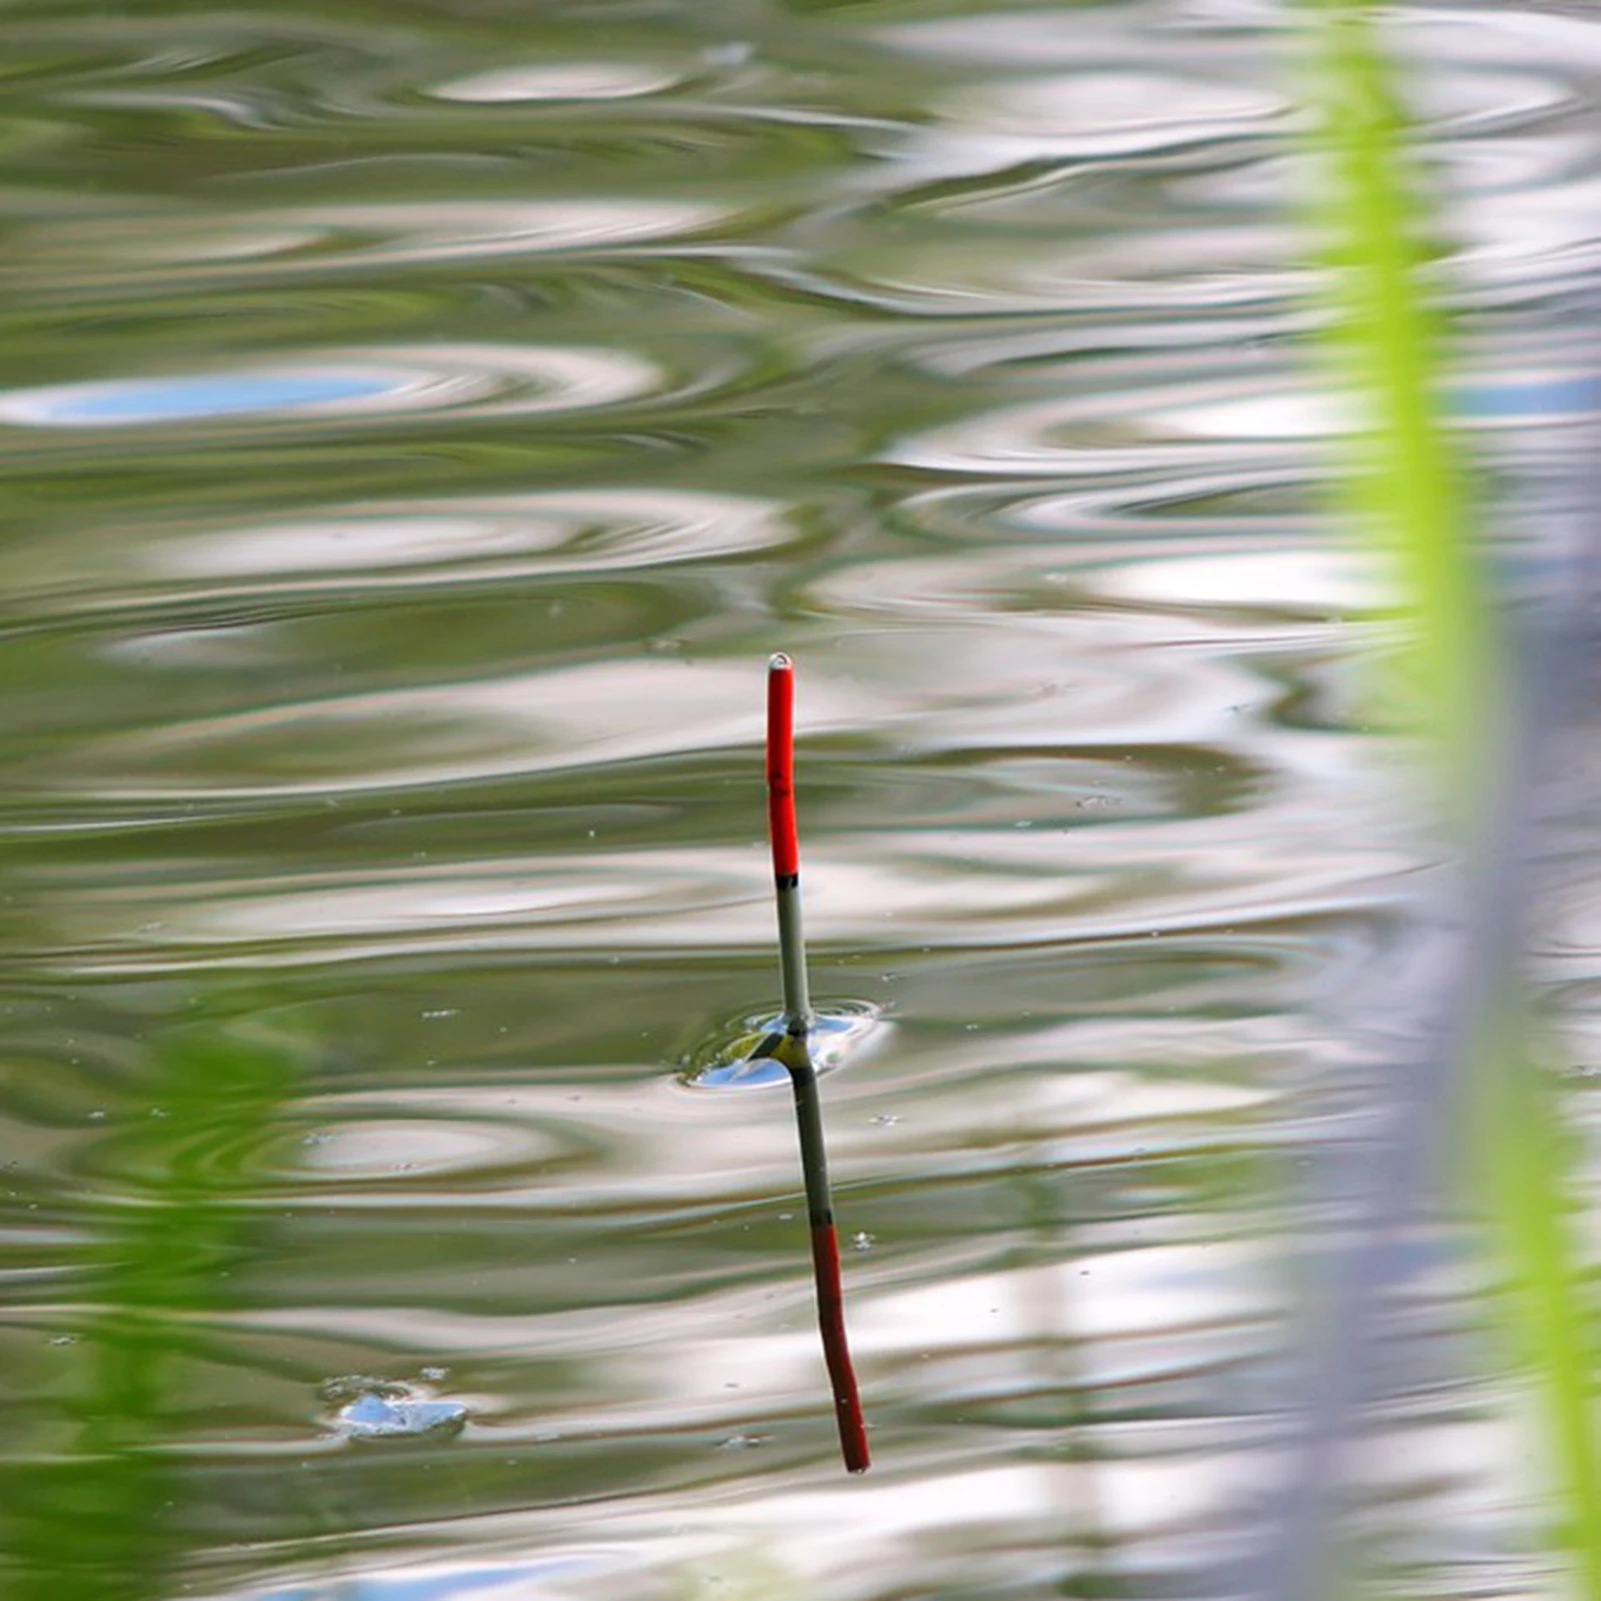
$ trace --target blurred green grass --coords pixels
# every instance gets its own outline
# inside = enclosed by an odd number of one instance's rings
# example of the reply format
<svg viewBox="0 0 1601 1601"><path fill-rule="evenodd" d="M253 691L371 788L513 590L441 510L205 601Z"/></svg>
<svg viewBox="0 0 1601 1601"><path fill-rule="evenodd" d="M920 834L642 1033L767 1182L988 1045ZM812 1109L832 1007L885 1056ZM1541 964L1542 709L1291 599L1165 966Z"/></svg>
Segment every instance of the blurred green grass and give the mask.
<svg viewBox="0 0 1601 1601"><path fill-rule="evenodd" d="M1446 333L1430 299L1430 211L1411 154L1411 135L1372 7L1347 0L1314 0L1315 62L1321 96L1319 152L1327 179L1314 205L1313 223L1329 243L1333 305L1328 350L1341 388L1358 396L1358 422L1346 485L1350 521L1388 564L1409 626L1407 646L1381 669L1373 691L1392 729L1422 738L1430 754L1437 830L1467 874L1491 872L1485 853L1509 848L1495 821L1520 804L1501 787L1538 782L1519 766L1512 681L1518 667L1514 643L1502 625L1466 462L1445 413ZM1601 1601L1601 1495L1590 1374L1593 1339L1569 1214L1572 1156L1550 1075L1534 1060L1530 1001L1512 959L1488 994L1464 984L1460 1004L1474 1010L1454 1032L1467 1046L1454 1068L1466 1116L1457 1116L1465 1203L1485 1219L1502 1286L1490 1306L1512 1358L1538 1386L1541 1472L1531 1476L1530 1493L1550 1492L1559 1501L1545 1533L1582 1595ZM1463 944L1486 935L1468 928Z"/></svg>

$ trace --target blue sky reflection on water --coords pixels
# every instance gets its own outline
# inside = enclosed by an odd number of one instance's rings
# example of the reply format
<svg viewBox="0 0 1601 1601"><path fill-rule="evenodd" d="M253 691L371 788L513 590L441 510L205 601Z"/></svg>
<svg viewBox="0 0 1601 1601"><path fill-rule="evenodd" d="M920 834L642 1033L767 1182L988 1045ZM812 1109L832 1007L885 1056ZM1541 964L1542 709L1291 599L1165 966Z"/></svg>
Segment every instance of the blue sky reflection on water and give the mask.
<svg viewBox="0 0 1601 1601"><path fill-rule="evenodd" d="M503 1568L466 1569L407 1575L356 1575L338 1584L338 1601L459 1601L477 1597L481 1601L510 1601L514 1596L538 1593L527 1588L530 1584L549 1594L547 1587L569 1578L585 1576L594 1564L576 1560L533 1565L527 1569ZM330 1601L327 1586L297 1586L260 1595L259 1601Z"/></svg>
<svg viewBox="0 0 1601 1601"><path fill-rule="evenodd" d="M159 378L62 386L0 393L0 414L44 426L120 426L216 418L359 400L384 394L393 386L393 377L379 372L364 373L308 370L299 372L241 373Z"/></svg>

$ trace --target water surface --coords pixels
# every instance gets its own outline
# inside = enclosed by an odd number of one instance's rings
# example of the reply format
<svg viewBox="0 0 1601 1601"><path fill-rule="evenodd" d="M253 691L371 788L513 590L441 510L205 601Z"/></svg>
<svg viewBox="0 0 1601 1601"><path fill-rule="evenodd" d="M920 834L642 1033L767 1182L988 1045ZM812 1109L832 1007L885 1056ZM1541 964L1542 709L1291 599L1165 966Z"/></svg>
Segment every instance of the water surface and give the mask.
<svg viewBox="0 0 1601 1601"><path fill-rule="evenodd" d="M1248 0L1071 6L457 3L52 4L7 7L0 453L4 796L1 1354L13 1393L0 1469L0 1568L7 1596L405 1601L484 1597L1199 1595L1251 1535L1282 1464L1283 1251L1333 1223L1286 1202L1303 1152L1362 1138L1360 1010L1402 939L1420 845L1404 765L1362 712L1363 653L1395 637L1384 575L1359 555L1324 494L1347 413L1321 393L1294 19ZM1589 394L1557 311L1594 268L1596 22L1559 4L1388 12L1450 222L1438 279L1465 322L1459 409L1499 488L1559 470L1583 447ZM877 1464L861 1482L840 1472L813 1319L794 1136L784 1087L686 1085L684 1066L777 1001L759 767L764 659L777 648L799 663L801 807L816 992L875 1028L824 1084L853 1330ZM1484 1378L1471 1304L1440 1269L1421 1286L1373 1433L1359 1523L1378 1570L1460 1597L1524 1581L1542 1524L1508 1387ZM1561 946L1579 1036L1595 983L1594 891L1577 888Z"/></svg>

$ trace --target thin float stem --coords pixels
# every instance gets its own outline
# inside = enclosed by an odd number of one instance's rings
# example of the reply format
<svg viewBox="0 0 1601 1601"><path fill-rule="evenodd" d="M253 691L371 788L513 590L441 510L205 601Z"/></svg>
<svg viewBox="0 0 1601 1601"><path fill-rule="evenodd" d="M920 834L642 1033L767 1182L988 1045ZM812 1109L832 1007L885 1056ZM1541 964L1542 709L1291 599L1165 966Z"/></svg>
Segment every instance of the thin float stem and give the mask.
<svg viewBox="0 0 1601 1601"><path fill-rule="evenodd" d="M807 1040L813 1017L809 995L800 908L798 840L794 801L793 732L793 663L782 652L770 658L768 685L767 773L769 824L774 868L784 1007L783 1032L764 1042L759 1051L781 1062L791 1076L805 1185L821 1337L832 1389L842 1452L848 1471L862 1473L871 1465L864 1420L845 1330L841 1270L824 1146L818 1078Z"/></svg>

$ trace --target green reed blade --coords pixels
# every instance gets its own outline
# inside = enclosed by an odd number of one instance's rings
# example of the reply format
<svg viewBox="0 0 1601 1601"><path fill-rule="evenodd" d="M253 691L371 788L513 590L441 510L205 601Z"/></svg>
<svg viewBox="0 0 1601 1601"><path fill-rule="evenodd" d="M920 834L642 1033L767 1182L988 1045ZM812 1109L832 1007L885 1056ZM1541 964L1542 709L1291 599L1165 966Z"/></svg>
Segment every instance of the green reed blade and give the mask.
<svg viewBox="0 0 1601 1601"><path fill-rule="evenodd" d="M1329 344L1366 409L1354 506L1391 566L1415 628L1415 642L1385 688L1405 727L1423 728L1435 746L1441 817L1449 836L1468 850L1485 823L1486 796L1527 776L1500 772L1518 746L1503 692L1514 668L1486 593L1485 564L1475 547L1463 471L1442 417L1436 332L1424 291L1427 262L1418 244L1420 211L1404 147L1405 127L1391 91L1370 8L1353 0L1314 0L1331 188L1317 219L1334 246L1335 327ZM1533 1371L1541 1393L1546 1473L1561 1503L1559 1536L1591 1601L1601 1601L1601 1482L1592 1412L1588 1329L1571 1231L1565 1219L1564 1147L1546 1075L1531 1061L1529 1011L1514 981L1478 998L1464 1071L1475 1103L1468 1170L1502 1250L1512 1293L1496 1301L1512 1342Z"/></svg>

